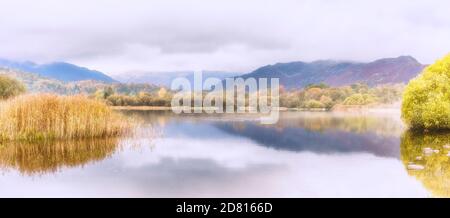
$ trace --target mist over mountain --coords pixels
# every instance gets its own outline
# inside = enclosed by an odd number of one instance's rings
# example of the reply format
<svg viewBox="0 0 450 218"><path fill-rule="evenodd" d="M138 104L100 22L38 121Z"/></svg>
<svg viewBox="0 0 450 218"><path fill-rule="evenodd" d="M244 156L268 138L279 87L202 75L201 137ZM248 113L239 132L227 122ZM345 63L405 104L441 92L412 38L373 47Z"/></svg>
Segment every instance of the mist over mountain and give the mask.
<svg viewBox="0 0 450 218"><path fill-rule="evenodd" d="M23 71L31 73L35 73L41 76L67 82L87 80L93 80L105 82L116 82L115 80L103 73L95 70L91 70L87 68L64 62L56 62L48 64L44 64L40 65L29 61L25 62L20 62L12 61L4 59L0 59L0 67L4 67Z"/></svg>
<svg viewBox="0 0 450 218"><path fill-rule="evenodd" d="M279 63L261 67L252 72L245 74L233 72L217 71L202 71L203 81L207 78L213 77L222 80L226 78L239 77L247 78L251 77L256 78L280 78L280 84L289 89L296 88L302 88L310 84L324 83L331 86L339 86L348 85L360 82L365 83L371 86L383 84L398 83L406 83L420 73L426 65L421 64L414 58L410 56L402 56L395 58L386 58L367 63L347 61L320 60L312 62L304 62L300 61L287 63ZM63 62L56 62L49 64L44 64L40 65L32 62L18 62L0 59L0 67L4 67L18 70L30 73L34 73L40 76L65 82L73 82L78 81L91 80L109 83L113 82L130 83L145 83L169 87L174 79L178 77L182 77L187 78L193 85L194 77L194 71L164 72L155 72L137 71L124 73L117 75L113 78L101 72Z"/></svg>
<svg viewBox="0 0 450 218"><path fill-rule="evenodd" d="M311 62L302 62L278 63L273 65L269 65L259 68L248 74L242 75L243 79L251 77L258 78L280 78L280 84L287 88L301 88L311 84L324 83L331 86L339 86L348 85L360 82L365 83L371 86L383 84L396 83L406 83L411 79L418 75L422 71L426 65L421 64L414 58L410 56L402 56L395 58L386 58L367 63L358 62L342 61L323 60Z"/></svg>
<svg viewBox="0 0 450 218"><path fill-rule="evenodd" d="M367 63L347 61L321 60L310 62L304 62L300 61L287 63L278 63L261 67L252 72L246 74L217 71L203 71L203 82L206 78L213 77L223 79L232 77L255 78L280 78L280 84L287 88L302 88L310 84L324 83L331 86L339 86L348 85L361 82L373 86L383 84L406 83L420 73L426 65L421 64L414 58L410 56L402 56L395 58L386 58ZM180 72L129 72L114 76L114 78L122 82L137 82L150 83L158 85L170 86L172 81L178 77L182 77L187 78L193 85L194 71L182 71Z"/></svg>

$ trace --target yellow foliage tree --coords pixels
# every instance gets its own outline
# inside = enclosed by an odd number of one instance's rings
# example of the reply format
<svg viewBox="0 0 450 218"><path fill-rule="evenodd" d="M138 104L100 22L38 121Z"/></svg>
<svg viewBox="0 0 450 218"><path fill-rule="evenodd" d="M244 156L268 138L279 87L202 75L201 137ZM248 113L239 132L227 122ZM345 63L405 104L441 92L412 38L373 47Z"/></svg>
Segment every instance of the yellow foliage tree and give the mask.
<svg viewBox="0 0 450 218"><path fill-rule="evenodd" d="M410 82L406 87L403 95L402 112L402 117L406 124L412 129L431 130L450 129L450 54L426 68L418 77L410 81Z"/></svg>
<svg viewBox="0 0 450 218"><path fill-rule="evenodd" d="M166 89L162 87L158 92L158 97L163 98L167 95L167 90Z"/></svg>

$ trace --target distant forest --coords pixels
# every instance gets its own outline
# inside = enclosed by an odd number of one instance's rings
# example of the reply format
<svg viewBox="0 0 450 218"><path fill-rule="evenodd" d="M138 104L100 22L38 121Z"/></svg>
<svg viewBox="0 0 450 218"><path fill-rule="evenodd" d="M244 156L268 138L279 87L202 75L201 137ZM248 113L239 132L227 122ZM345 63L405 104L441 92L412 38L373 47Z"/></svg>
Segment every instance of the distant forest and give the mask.
<svg viewBox="0 0 450 218"><path fill-rule="evenodd" d="M1 68L0 74L4 74L17 79L25 84L28 92L41 93L54 93L66 95L84 94L96 99L104 101L109 105L116 106L170 106L172 97L174 93L164 87L148 84L109 83L90 80L86 81L68 82L64 82L54 79L45 78L36 74ZM322 83L320 84L311 84L303 88L291 89L287 90L282 87L280 91L280 106L288 108L319 109L331 109L337 105L345 105L366 106L384 104L391 104L400 101L404 87L404 84L388 84L371 87L363 83L357 83L352 85L337 87L331 87Z"/></svg>

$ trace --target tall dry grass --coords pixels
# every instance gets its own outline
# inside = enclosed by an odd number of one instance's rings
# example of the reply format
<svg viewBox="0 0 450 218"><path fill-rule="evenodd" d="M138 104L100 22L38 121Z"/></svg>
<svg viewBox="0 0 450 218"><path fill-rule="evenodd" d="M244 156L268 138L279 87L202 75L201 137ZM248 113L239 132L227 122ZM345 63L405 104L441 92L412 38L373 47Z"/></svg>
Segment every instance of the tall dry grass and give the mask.
<svg viewBox="0 0 450 218"><path fill-rule="evenodd" d="M104 103L82 96L61 96L50 94L35 94L31 95L23 95L4 101L0 103L0 140L26 140L49 139L73 139L116 136L124 135L130 132L132 124L119 114L113 111Z"/></svg>

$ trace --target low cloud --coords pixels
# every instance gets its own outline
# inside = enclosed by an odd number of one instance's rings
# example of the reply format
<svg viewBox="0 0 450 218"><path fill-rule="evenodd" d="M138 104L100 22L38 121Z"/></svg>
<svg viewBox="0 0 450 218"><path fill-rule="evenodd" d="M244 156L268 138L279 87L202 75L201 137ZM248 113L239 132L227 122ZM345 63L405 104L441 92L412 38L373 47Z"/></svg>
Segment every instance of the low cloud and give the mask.
<svg viewBox="0 0 450 218"><path fill-rule="evenodd" d="M44 62L59 60L67 61L97 69L113 74L133 70L162 71L207 69L246 72L259 66L279 62L302 60L309 61L319 59L343 59L361 61L368 61L379 58L403 55L412 55L424 63L429 63L450 51L450 15L448 11L450 4L447 0L401 0L397 1L379 0L375 1L339 0L300 1L288 0L211 1L201 0L183 1L179 0L159 1L100 1L70 0L66 1L46 0L36 2L19 0L3 3L0 12L0 57L6 58Z"/></svg>

